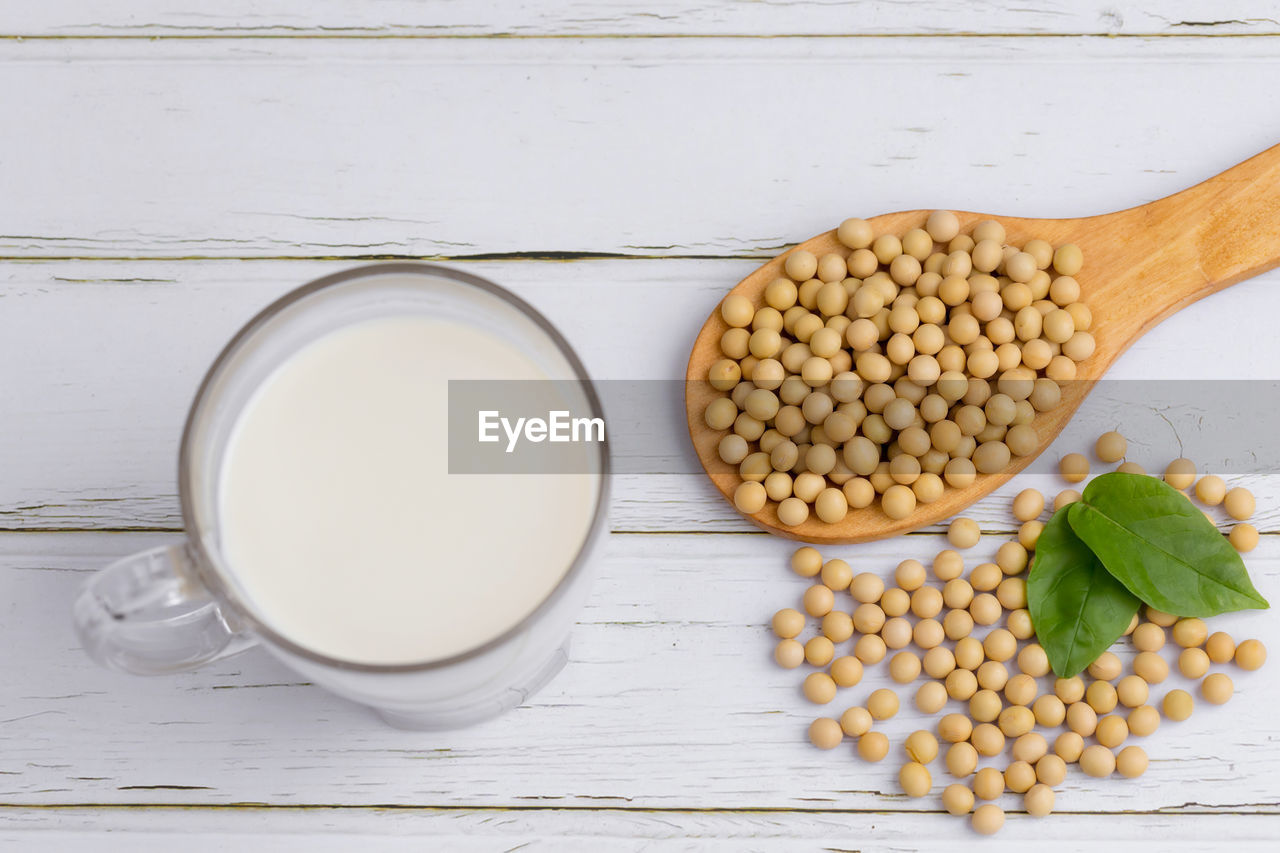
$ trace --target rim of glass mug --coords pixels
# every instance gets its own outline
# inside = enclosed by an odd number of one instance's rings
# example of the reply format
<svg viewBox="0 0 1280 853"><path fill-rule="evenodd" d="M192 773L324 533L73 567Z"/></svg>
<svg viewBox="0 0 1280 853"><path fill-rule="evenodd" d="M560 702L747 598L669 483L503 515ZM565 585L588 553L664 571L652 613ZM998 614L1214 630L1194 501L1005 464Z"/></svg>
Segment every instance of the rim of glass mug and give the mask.
<svg viewBox="0 0 1280 853"><path fill-rule="evenodd" d="M565 338L536 308L506 289L482 277L430 263L412 262L392 262L364 265L325 276L290 291L261 310L238 331L220 351L200 383L183 427L178 460L179 502L196 575L218 602L230 606L248 631L297 656L331 667L359 672L382 673L422 672L444 668L477 657L507 642L537 620L563 596L573 580L583 572L593 544L601 532L608 509L610 461L607 439L596 443L600 451L596 503L590 525L571 564L554 588L526 616L496 637L480 645L445 658L410 664L370 664L330 657L301 646L273 629L223 577L228 571L206 550L193 501L194 486L192 480L195 435L210 402L210 393L232 360L270 320L300 301L325 289L363 278L391 274L405 274L441 278L478 289L509 304L545 334L571 368L594 415L603 417L603 409L588 373Z"/></svg>

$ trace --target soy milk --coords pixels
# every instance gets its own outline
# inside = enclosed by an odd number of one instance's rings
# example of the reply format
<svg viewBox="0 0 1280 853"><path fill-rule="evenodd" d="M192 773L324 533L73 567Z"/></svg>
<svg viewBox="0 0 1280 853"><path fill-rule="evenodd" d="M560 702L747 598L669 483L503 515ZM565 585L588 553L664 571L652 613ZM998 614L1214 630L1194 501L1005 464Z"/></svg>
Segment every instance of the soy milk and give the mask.
<svg viewBox="0 0 1280 853"><path fill-rule="evenodd" d="M221 546L228 566L258 617L295 644L325 656L366 664L412 664L449 658L494 640L531 613L550 594L574 560L590 528L598 492L598 474L450 475L447 454L447 379L544 379L535 362L491 333L461 323L421 315L368 319L326 334L288 357L258 388L234 425L221 465L218 496Z"/></svg>

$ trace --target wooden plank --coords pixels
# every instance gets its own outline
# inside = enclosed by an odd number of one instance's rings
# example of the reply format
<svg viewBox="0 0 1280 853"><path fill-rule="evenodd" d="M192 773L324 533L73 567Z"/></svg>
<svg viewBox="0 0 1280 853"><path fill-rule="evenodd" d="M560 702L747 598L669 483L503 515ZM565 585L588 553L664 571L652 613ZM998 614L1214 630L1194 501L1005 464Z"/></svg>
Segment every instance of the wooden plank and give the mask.
<svg viewBox="0 0 1280 853"><path fill-rule="evenodd" d="M612 253L635 256L765 256L852 215L941 205L1029 216L1080 216L1142 203L1195 183L1274 144L1280 101L1256 96L1280 79L1280 56L1270 38L1209 39L814 39L457 40L41 40L0 42L0 109L23 120L0 165L7 201L0 211L0 256L25 257L461 257L511 253ZM865 93L864 108L843 108L854 93ZM1172 129L1169 115L1196 116Z"/></svg>
<svg viewBox="0 0 1280 853"><path fill-rule="evenodd" d="M185 411L207 366L234 331L260 308L292 287L346 266L351 262L246 261L70 261L0 263L0 380L5 417L0 427L0 529L179 528L174 461ZM680 382L689 343L722 294L754 265L744 260L697 261L664 259L574 262L470 262L462 267L502 283L530 301L562 329L596 378L607 381L607 400L633 390L646 404L640 417L617 419L619 466L611 518L614 529L629 531L750 531L702 475L687 441ZM1159 389L1143 379L1273 379L1280 352L1271 321L1280 307L1280 273L1272 273L1216 295L1165 322L1124 355L1063 435L1030 472L967 512L989 529L1009 530L1008 502L1015 491L1032 485L1054 494L1066 485L1046 472L1063 453L1087 450L1098 433L1119 426L1131 437L1132 457L1155 471L1184 452L1221 471L1242 472L1237 479L1258 491L1259 529L1280 531L1280 472L1267 431L1274 384L1220 383ZM1152 406L1154 391L1167 392L1177 405Z"/></svg>
<svg viewBox="0 0 1280 853"><path fill-rule="evenodd" d="M422 850L424 843L449 851L542 850L593 853L606 847L611 851L689 850L708 851L749 851L857 850L869 853L910 850L949 851L966 842L979 841L960 819L941 814L901 813L832 813L753 811L530 810L274 809L198 810L138 809L114 810L66 808L31 810L0 809L0 843L51 848L72 853L110 849L164 853L179 848L189 851L222 851L230 842L257 851L348 851L354 848L371 851ZM1272 851L1279 818L1269 814L1085 815L1056 813L1044 821L1012 814L1000 834L980 841L985 851L1022 851L1032 844L1037 850L1070 851L1092 844L1117 845L1138 853L1221 850Z"/></svg>
<svg viewBox="0 0 1280 853"><path fill-rule="evenodd" d="M179 10L157 0L128 0L104 9L83 0L54 0L9 11L5 34L52 36L244 36L307 37L341 35L454 37L458 36L637 35L832 35L1013 33L1018 34L1176 35L1276 33L1280 28L1274 7L1263 0L1167 0L1157 7L1132 0L1062 4L1044 0L962 2L958 0L927 0L906 4L877 0L861 0L833 5L802 2L736 3L725 0L653 0L640 7L622 0L582 0L513 4L461 4L438 0L388 0L372 4L354 4L333 0L277 0L271 3L231 0L212 8Z"/></svg>
<svg viewBox="0 0 1280 853"><path fill-rule="evenodd" d="M0 645L15 652L0 658L5 710L0 727L0 804L319 804L561 808L936 811L936 799L906 800L897 789L900 742L908 732L931 724L909 707L881 726L895 744L892 759L872 766L853 759L848 746L823 754L807 743L804 730L817 713L839 713L887 682L882 666L821 710L798 694L802 671L782 671L773 664L767 620L776 608L796 603L806 584L785 568L791 544L766 536L612 536L604 549L593 594L575 632L567 669L527 706L493 722L460 732L412 733L388 729L367 712L303 683L271 658L255 651L188 675L147 679L100 671L80 653L68 621L68 603L85 575L118 555L167 540L160 534L0 534ZM1138 780L1094 780L1073 772L1057 794L1062 812L1165 811L1280 812L1280 757L1269 746L1280 683L1267 674L1232 671L1237 695L1223 708L1203 707L1185 724L1167 723L1143 744L1153 758L1149 772ZM943 540L919 536L830 550L862 569L886 574L904 556L928 557ZM1212 627L1280 647L1280 628L1268 612L1247 612L1212 619ZM1258 588L1274 601L1280 594L1280 537L1267 537L1248 561ZM972 560L992 554L998 541L990 537L973 550ZM1175 674L1156 693L1185 683ZM937 791L947 775L935 764Z"/></svg>

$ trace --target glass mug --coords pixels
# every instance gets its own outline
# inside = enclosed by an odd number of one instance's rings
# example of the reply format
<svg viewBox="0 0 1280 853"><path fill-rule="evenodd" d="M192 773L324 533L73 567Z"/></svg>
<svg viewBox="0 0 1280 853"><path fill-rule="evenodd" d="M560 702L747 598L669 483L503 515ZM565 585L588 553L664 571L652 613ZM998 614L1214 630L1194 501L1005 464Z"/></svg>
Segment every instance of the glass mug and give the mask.
<svg viewBox="0 0 1280 853"><path fill-rule="evenodd" d="M284 636L255 605L230 566L220 540L218 485L222 461L236 420L261 384L296 351L322 336L360 321L416 313L485 329L515 347L551 379L570 380L592 416L603 417L599 400L583 367L561 335L527 303L480 277L428 264L392 263L356 268L319 279L280 298L252 319L227 345L204 378L187 419L179 456L179 494L187 541L123 558L88 580L74 604L74 619L83 647L95 661L110 668L150 675L185 671L259 645L312 682L375 710L390 724L406 728L455 728L489 718L520 704L555 675L566 663L568 635L588 592L590 555L600 539L607 510L608 447L602 440L589 451L596 484L591 518L576 556L545 599L496 638L451 657L419 663L381 665L352 662L318 653Z"/></svg>

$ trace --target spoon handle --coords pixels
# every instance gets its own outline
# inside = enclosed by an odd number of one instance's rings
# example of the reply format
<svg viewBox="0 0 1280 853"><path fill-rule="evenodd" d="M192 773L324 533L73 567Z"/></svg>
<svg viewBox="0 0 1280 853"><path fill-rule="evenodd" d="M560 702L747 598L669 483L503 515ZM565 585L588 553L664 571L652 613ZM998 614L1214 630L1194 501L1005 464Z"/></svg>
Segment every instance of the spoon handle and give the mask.
<svg viewBox="0 0 1280 853"><path fill-rule="evenodd" d="M1112 236L1103 250L1114 255L1095 268L1107 270L1108 280L1097 283L1100 297L1114 308L1127 308L1142 322L1138 334L1188 304L1235 283L1280 266L1280 144L1200 184L1147 205L1098 217L1098 233Z"/></svg>

